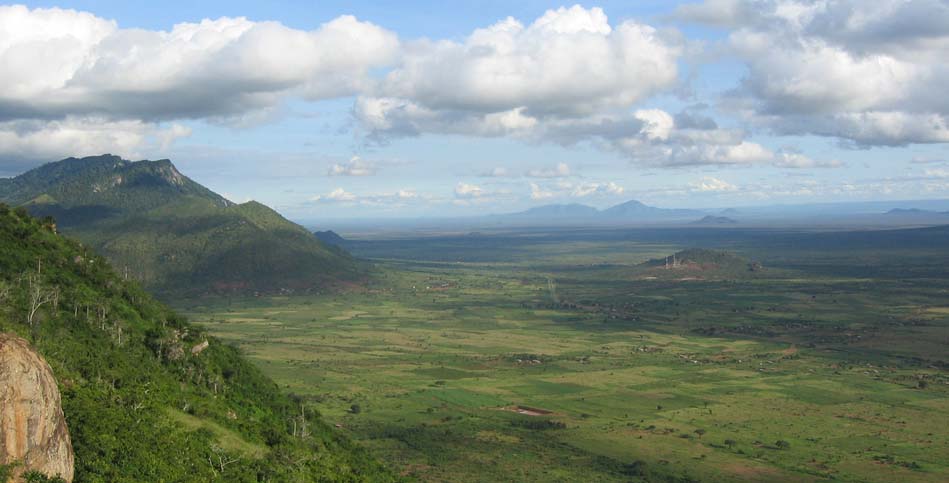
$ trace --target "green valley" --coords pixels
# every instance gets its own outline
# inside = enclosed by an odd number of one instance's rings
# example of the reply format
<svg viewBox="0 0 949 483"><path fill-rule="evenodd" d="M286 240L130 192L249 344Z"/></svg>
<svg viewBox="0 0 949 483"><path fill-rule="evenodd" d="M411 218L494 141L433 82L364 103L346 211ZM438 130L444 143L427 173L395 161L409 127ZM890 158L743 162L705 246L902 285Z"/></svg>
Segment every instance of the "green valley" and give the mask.
<svg viewBox="0 0 949 483"><path fill-rule="evenodd" d="M316 296L202 299L189 302L186 311L212 333L237 345L286 390L307 398L346 433L378 455L391 469L428 481L940 481L948 477L949 434L942 423L949 415L949 379L946 374L949 328L943 235L931 231L879 232L854 239L846 234L722 231L690 229L632 231L504 232L467 236L379 237L350 241L353 252L374 258L378 273L363 290ZM880 249L894 236L921 241L911 250ZM680 250L697 242L720 248ZM809 250L820 244L822 258Z"/></svg>

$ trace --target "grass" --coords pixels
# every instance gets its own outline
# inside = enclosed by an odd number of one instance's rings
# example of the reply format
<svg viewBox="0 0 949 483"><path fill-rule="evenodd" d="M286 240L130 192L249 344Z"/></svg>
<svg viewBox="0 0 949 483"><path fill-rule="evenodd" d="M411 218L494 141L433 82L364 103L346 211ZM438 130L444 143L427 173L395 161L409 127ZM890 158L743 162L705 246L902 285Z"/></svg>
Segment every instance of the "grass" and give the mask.
<svg viewBox="0 0 949 483"><path fill-rule="evenodd" d="M809 252L781 251L785 263L751 275L734 268L680 274L635 265L677 249L674 242L565 243L519 262L512 260L538 246L536 239L505 251L489 241L496 254L474 250L465 264L446 261L465 253L463 245L436 240L394 241L390 254L382 241L369 246L381 273L362 290L332 295L192 301L189 311L194 319L243 350L287 390L313 400L327 418L403 473L427 481L610 481L691 479L705 481L944 481L949 478L949 390L946 361L949 315L943 308L949 280L931 277L932 268L898 252L876 253L878 266L860 272L865 252L832 258L844 271L814 266ZM516 406L544 409L551 414L532 417L507 410ZM902 277L881 276L898 264L903 266ZM560 425L523 423L525 419L551 420ZM749 254L766 251L758 245L744 248Z"/></svg>
<svg viewBox="0 0 949 483"><path fill-rule="evenodd" d="M232 451L238 454L252 458L263 458L268 452L266 446L249 442L236 433L210 420L199 418L177 410L172 409L168 409L167 412L170 418L190 430L204 429L211 432L221 448L228 451Z"/></svg>

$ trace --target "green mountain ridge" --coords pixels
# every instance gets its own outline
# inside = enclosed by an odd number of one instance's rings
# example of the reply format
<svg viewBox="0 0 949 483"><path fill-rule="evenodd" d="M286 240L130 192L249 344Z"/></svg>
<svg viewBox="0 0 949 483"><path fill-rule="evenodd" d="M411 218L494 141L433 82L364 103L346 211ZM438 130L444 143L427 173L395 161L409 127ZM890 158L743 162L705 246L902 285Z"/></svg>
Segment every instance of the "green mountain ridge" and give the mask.
<svg viewBox="0 0 949 483"><path fill-rule="evenodd" d="M76 470L75 482L302 482L393 481L397 479L363 450L335 432L310 407L284 393L234 349L207 334L149 296L136 283L125 280L89 248L56 233L54 225L30 217L24 209L12 210L0 203L0 331L28 338L51 366L62 394L63 409L75 452ZM40 293L47 302L34 309L34 292Z"/></svg>
<svg viewBox="0 0 949 483"><path fill-rule="evenodd" d="M360 279L363 268L342 249L323 243L302 227L287 220L269 207L254 201L235 204L181 174L169 160L131 162L112 155L80 158L70 158L42 166L0 184L0 201L16 206L24 206L36 217L52 216L62 230L88 244L111 260L117 268L155 292L163 294L198 294L212 292L311 292Z"/></svg>

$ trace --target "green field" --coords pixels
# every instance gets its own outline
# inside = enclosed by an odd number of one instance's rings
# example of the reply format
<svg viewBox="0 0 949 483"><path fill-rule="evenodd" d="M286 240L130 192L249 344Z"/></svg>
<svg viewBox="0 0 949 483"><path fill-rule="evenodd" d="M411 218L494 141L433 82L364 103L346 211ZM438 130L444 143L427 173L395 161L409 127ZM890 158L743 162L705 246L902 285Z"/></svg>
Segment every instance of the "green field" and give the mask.
<svg viewBox="0 0 949 483"><path fill-rule="evenodd" d="M901 251L837 240L831 243L744 234L700 240L704 246L725 247L741 256L672 270L639 264L689 245L682 234L612 237L590 232L583 235L492 234L466 239L428 238L370 241L351 247L356 254L375 259L377 275L363 288L333 295L192 300L186 308L192 318L239 347L286 390L305 397L333 423L402 473L426 481L763 481L946 481L949 477L949 389L946 354L949 347L949 278L943 273L948 252L938 246ZM751 259L764 261L763 268L749 269Z"/></svg>

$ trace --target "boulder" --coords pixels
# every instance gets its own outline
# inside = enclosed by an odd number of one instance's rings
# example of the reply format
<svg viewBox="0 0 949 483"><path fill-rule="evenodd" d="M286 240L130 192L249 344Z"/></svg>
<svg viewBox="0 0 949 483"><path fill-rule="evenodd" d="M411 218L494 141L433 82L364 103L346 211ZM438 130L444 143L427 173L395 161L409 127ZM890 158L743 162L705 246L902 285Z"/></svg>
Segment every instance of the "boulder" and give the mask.
<svg viewBox="0 0 949 483"><path fill-rule="evenodd" d="M74 459L72 447L61 404L61 396L50 366L25 340L13 335L0 333L0 464L18 463L13 474L13 481L18 481L18 476L27 471L34 470L49 476L60 476L68 482L72 481L74 473Z"/></svg>

